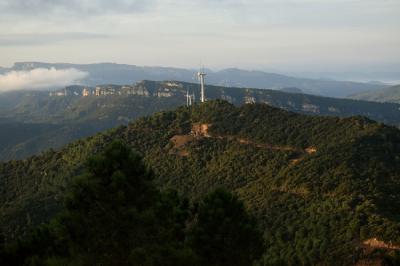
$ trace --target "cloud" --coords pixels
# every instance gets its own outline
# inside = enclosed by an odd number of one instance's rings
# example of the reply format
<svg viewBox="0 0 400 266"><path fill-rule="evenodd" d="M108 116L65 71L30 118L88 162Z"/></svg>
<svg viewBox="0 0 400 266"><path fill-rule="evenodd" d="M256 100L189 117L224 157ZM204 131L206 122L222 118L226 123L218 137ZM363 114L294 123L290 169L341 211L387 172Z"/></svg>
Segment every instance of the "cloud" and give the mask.
<svg viewBox="0 0 400 266"><path fill-rule="evenodd" d="M34 16L37 15L60 14L81 15L85 14L89 16L103 14L121 14L137 12L142 12L148 9L156 0L76 0L55 0L57 1L49 0L2 0L0 4L0 8L2 12L10 14Z"/></svg>
<svg viewBox="0 0 400 266"><path fill-rule="evenodd" d="M45 68L38 68L28 71L11 71L4 74L0 76L0 92L8 91L13 90L21 90L25 89L34 90L40 90L52 88L58 88L73 84L79 83L79 81L88 76L88 73L72 68L59 70L54 68L47 69Z"/></svg>
<svg viewBox="0 0 400 266"><path fill-rule="evenodd" d="M35 34L0 34L0 46L25 46L47 44L52 43L56 43L66 41L86 40L95 39L104 39L109 37L108 35L102 34L89 33L71 32L65 33L57 33Z"/></svg>

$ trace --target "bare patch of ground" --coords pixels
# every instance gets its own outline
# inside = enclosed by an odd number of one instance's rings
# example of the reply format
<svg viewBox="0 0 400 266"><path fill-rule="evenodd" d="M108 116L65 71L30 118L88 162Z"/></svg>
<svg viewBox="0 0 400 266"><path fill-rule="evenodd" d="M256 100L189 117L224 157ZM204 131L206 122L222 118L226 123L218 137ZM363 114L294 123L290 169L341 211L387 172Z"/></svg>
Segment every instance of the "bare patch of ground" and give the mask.
<svg viewBox="0 0 400 266"><path fill-rule="evenodd" d="M400 250L400 245L396 245L390 242L391 243L387 243L376 238L372 238L362 242L362 245L367 248L373 248L391 250Z"/></svg>
<svg viewBox="0 0 400 266"><path fill-rule="evenodd" d="M376 256L372 255L372 257L369 256L375 252L373 251L380 250L385 250L391 252L395 251L396 250L400 250L400 245L396 245L390 242L388 243L383 241L376 238L370 238L360 243L360 247L363 249L363 253L364 257L370 257L370 258L364 258L359 260L355 265L358 266L382 266L384 265L383 261L382 256Z"/></svg>
<svg viewBox="0 0 400 266"><path fill-rule="evenodd" d="M208 132L212 124L198 123L194 123L190 133L186 135L176 135L170 139L173 145L173 146L170 150L170 154L174 154L182 156L189 156L189 151L185 150L185 146L192 141L199 138L212 138L223 139L225 138L238 141L240 144L247 145L252 145L258 148L273 150L282 151L291 151L299 153L299 157L291 160L291 164L297 164L307 155L313 154L317 152L317 149L314 147L309 147L305 149L301 149L290 146L283 146L273 145L265 143L258 143L248 139L242 138L238 138L230 136L213 136Z"/></svg>
<svg viewBox="0 0 400 266"><path fill-rule="evenodd" d="M192 129L190 134L194 136L201 137L211 137L211 136L208 131L211 125L212 124L204 124L196 123L192 125Z"/></svg>
<svg viewBox="0 0 400 266"><path fill-rule="evenodd" d="M305 152L309 154L313 154L317 152L317 149L314 147L309 147L305 149Z"/></svg>
<svg viewBox="0 0 400 266"><path fill-rule="evenodd" d="M170 149L169 153L184 157L189 156L189 153L185 148L186 145L195 139L195 137L191 135L175 135L169 140L173 143L173 147Z"/></svg>
<svg viewBox="0 0 400 266"><path fill-rule="evenodd" d="M191 135L176 135L170 139L173 143L174 144L174 148L178 149L184 146L188 143L194 140L195 137Z"/></svg>

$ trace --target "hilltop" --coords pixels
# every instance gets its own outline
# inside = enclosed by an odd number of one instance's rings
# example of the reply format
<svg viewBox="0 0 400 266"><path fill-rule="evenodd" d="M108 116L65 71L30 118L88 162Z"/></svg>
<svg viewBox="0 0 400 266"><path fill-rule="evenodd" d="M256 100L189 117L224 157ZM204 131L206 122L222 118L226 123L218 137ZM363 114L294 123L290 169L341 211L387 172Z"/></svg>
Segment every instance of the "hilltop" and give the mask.
<svg viewBox="0 0 400 266"><path fill-rule="evenodd" d="M142 81L132 85L100 85L95 87L79 86L70 86L60 90L49 92L16 92L0 95L0 103L4 108L0 112L0 118L6 119L9 123L0 123L0 129L4 132L9 132L6 138L0 140L0 160L15 159L20 159L50 148L58 148L74 140L92 135L98 132L120 125L124 125L144 115L149 115L162 110L170 110L179 106L185 105L187 91L194 93L196 99L200 99L199 84L174 81ZM240 105L244 103L264 103L291 111L307 114L339 116L343 117L361 115L387 124L400 125L400 104L377 103L353 100L320 97L306 94L287 93L274 90L212 86L210 85L205 87L208 99L223 99L236 105ZM36 135L29 134L29 127L36 128L40 127L44 130L32 130ZM21 135L20 128L24 128L24 138L13 138Z"/></svg>
<svg viewBox="0 0 400 266"><path fill-rule="evenodd" d="M400 242L400 217L397 211L400 207L400 130L360 117L345 118L310 116L290 112L263 104L249 104L237 107L224 101L211 101L191 108L181 107L172 111L164 111L103 133L70 144L58 151L51 151L19 161L12 161L0 164L0 210L3 214L0 223L8 240L22 236L27 229L51 218L59 210L65 189L73 178L82 171L83 163L87 157L100 151L113 140L118 139L143 155L145 163L155 171L157 185L163 190L173 188L193 200L214 188L222 186L238 194L263 227L264 237L267 242L262 264L321 264L325 265L354 264L361 259L376 258L383 259L387 256L393 256Z"/></svg>

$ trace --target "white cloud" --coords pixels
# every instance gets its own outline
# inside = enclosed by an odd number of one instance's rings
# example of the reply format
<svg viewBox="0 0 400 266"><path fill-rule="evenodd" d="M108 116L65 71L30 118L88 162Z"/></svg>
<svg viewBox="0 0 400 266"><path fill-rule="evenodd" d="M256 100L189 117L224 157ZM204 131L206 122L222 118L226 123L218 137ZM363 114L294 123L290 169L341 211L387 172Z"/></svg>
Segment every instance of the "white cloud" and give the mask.
<svg viewBox="0 0 400 266"><path fill-rule="evenodd" d="M79 81L88 76L88 73L73 68L65 69L59 69L52 68L48 69L44 68L38 68L28 71L11 71L4 74L0 76L0 92L8 91L13 90L21 90L25 89L34 90L39 90L53 88L57 88L73 84L79 83Z"/></svg>
<svg viewBox="0 0 400 266"><path fill-rule="evenodd" d="M48 33L44 34L40 33L32 34L33 33L25 34L0 34L0 46L25 46L40 45L54 43L61 43L67 41L86 40L95 39L104 39L109 37L104 34L87 33L77 32L67 32L65 33Z"/></svg>

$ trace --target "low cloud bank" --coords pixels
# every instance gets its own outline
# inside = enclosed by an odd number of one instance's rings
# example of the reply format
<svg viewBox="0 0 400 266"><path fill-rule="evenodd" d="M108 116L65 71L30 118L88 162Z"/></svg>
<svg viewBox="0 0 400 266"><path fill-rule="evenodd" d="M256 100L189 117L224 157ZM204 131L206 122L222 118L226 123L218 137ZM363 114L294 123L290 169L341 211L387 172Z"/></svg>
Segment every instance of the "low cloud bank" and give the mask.
<svg viewBox="0 0 400 266"><path fill-rule="evenodd" d="M73 68L65 69L58 69L52 68L48 69L44 68L38 68L28 71L11 71L4 74L0 76L0 92L15 90L41 90L45 89L58 88L73 84L77 84L84 78L88 76L88 73Z"/></svg>

